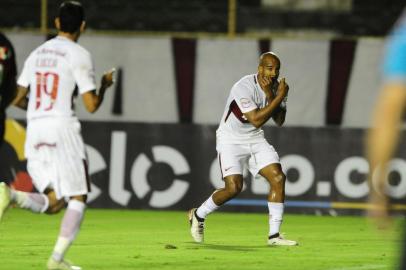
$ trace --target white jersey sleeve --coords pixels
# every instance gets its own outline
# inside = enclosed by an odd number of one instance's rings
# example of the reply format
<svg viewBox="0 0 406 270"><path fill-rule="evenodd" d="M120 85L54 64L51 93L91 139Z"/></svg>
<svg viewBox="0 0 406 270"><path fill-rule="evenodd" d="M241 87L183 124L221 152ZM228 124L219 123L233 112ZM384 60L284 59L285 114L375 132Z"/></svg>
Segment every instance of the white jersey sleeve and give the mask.
<svg viewBox="0 0 406 270"><path fill-rule="evenodd" d="M79 93L82 94L96 89L95 75L94 66L92 61L91 56L87 51L83 50L72 60L73 74L75 80L78 86Z"/></svg>
<svg viewBox="0 0 406 270"><path fill-rule="evenodd" d="M257 106L254 100L252 87L244 81L240 81L240 82L234 85L231 91L235 101L243 114L253 110L257 108Z"/></svg>
<svg viewBox="0 0 406 270"><path fill-rule="evenodd" d="M256 143L265 141L262 129L256 127L248 121L244 114L258 108L262 108L266 106L267 102L266 96L264 92L257 83L256 74L252 74L243 77L232 87L226 105L217 133L217 144L235 144Z"/></svg>

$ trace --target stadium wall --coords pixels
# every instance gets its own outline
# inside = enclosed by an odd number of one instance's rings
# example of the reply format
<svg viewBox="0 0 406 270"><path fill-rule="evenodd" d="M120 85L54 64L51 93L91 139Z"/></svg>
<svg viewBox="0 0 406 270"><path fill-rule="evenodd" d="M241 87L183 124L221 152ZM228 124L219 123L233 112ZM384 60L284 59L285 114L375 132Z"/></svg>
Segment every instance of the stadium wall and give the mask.
<svg viewBox="0 0 406 270"><path fill-rule="evenodd" d="M89 198L90 207L99 208L159 209L185 210L198 205L208 197L214 190L223 186L215 149L215 125L157 124L141 123L84 121L82 125L89 161L89 170L92 182ZM281 158L282 167L287 175L286 192L286 212L336 215L345 214L360 214L367 208L366 199L369 193L366 177L369 172L369 166L363 155L363 147L364 130L343 128L265 127L266 138L275 146ZM0 178L18 189L28 191L33 190L31 179L27 173L22 144L26 138L23 124L8 119L7 126L6 142L0 150ZM239 196L231 201L222 209L227 211L266 212L266 197L269 190L268 184L260 177L254 178L246 172L244 190ZM391 164L388 191L395 205L396 210L402 211L406 210L406 160L402 158L406 155L405 142L400 148L401 150Z"/></svg>
<svg viewBox="0 0 406 270"><path fill-rule="evenodd" d="M121 82L115 90L107 93L104 105L97 114L91 115L85 111L82 105L77 106L77 113L80 119L88 121L109 121L155 123L178 123L217 124L222 114L227 96L232 85L245 74L256 73L258 55L268 48L276 52L282 60L281 76L286 77L291 88L288 102L289 110L285 126L319 127L329 125L345 127L366 128L369 124L369 116L379 88L379 71L384 43L383 39L358 38L354 40L321 39L293 39L278 37L267 40L214 38L184 39L164 37L150 37L107 35L96 35L89 33L80 38L80 43L92 52L98 75L112 67L119 67L121 72ZM19 70L30 51L45 40L44 36L37 34L10 32L8 34L16 49ZM9 116L22 120L25 114L15 109L9 109Z"/></svg>
<svg viewBox="0 0 406 270"><path fill-rule="evenodd" d="M361 38L354 40L304 39L274 38L269 40L212 38L188 39L153 37L94 35L87 33L79 42L93 53L97 75L113 66L119 67L120 75L114 90L107 93L104 106L94 115L87 114L79 98L76 111L83 124L83 133L87 146L93 183L90 199L92 207L113 208L186 209L199 203L221 184L215 149L215 129L223 112L225 102L231 86L243 75L256 72L257 58L262 51L273 50L282 58L281 76L286 77L291 87L288 102L288 113L285 127L280 129L270 125L266 126L267 135L279 152L288 175L287 194L288 211L310 213L359 213L367 207L365 200L369 191L364 179L369 170L362 151L364 128L368 127L370 112L379 89L379 71L384 45L384 39ZM23 190L32 190L33 186L27 173L23 150L24 136L24 112L10 108L7 117L20 120L20 124L10 120L7 128L6 143L0 150L0 178ZM252 180L248 176L243 194L224 208L233 211L264 211L267 186L262 179ZM19 71L30 51L45 40L44 35L10 32L8 35L16 48ZM394 164L392 196L399 210L405 209L406 178L404 159L396 159Z"/></svg>

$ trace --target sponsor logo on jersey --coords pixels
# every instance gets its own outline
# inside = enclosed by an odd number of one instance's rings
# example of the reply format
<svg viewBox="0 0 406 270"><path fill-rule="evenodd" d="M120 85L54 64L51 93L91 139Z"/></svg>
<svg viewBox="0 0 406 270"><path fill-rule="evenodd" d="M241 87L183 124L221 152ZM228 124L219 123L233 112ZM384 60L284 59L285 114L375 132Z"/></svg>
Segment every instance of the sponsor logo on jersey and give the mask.
<svg viewBox="0 0 406 270"><path fill-rule="evenodd" d="M240 99L241 105L243 108L247 108L250 107L251 103L252 102L248 99L246 98L242 98Z"/></svg>

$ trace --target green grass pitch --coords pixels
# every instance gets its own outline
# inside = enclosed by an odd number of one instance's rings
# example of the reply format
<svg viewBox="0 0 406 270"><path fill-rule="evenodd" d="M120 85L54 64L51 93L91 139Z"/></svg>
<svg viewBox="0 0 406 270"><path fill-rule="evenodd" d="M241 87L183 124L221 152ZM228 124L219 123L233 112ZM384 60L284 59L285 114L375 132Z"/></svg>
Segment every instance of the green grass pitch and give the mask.
<svg viewBox="0 0 406 270"><path fill-rule="evenodd" d="M378 232L362 217L324 217L297 215L285 215L282 230L288 237L299 241L300 245L296 247L266 247L266 237L268 229L268 214L222 213L218 212L213 214L207 219L206 226L205 244L196 244L192 242L185 212L180 212L113 210L99 210L91 209L87 211L80 235L66 257L86 270L153 269L206 269L243 270L268 269L356 270L383 269L396 269L403 222L397 218L393 231ZM57 235L62 214L51 216L33 214L19 209L11 209L6 214L0 226L0 269L9 270L16 269L45 269L45 263L50 254Z"/></svg>

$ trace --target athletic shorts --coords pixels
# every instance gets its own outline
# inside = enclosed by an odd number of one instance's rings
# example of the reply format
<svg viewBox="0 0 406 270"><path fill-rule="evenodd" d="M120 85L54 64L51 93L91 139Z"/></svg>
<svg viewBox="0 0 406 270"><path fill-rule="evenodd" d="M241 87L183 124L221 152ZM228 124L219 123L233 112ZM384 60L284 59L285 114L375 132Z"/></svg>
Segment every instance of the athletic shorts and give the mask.
<svg viewBox="0 0 406 270"><path fill-rule="evenodd" d="M25 147L25 153L27 160L27 168L35 186L39 192L44 192L46 188L52 188L55 192L57 198L67 197L81 195L85 195L90 192L90 185L88 180L87 165L84 144L80 131L80 124L77 119L73 118L51 117L47 117L29 121L27 128L27 135Z"/></svg>
<svg viewBox="0 0 406 270"><path fill-rule="evenodd" d="M250 172L253 176L257 175L260 170L271 164L280 164L280 160L278 154L273 147L267 141L258 143L242 144L218 144L217 147L218 157L223 178L230 175L238 174L243 175L244 168L247 167Z"/></svg>

